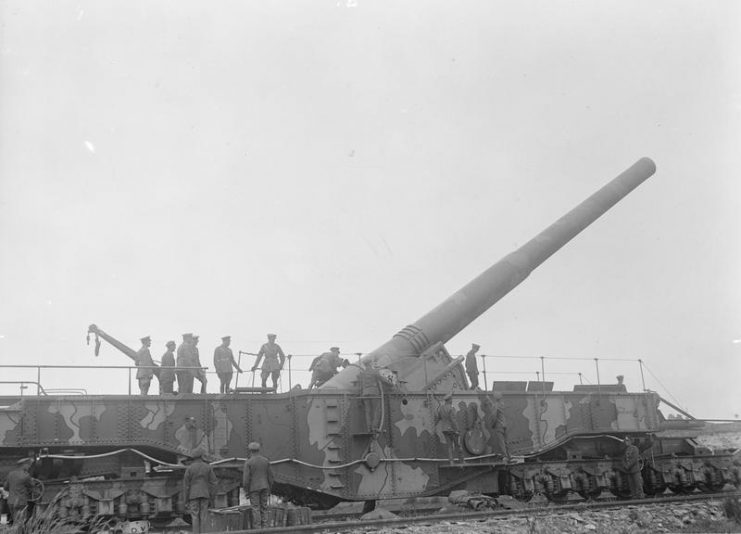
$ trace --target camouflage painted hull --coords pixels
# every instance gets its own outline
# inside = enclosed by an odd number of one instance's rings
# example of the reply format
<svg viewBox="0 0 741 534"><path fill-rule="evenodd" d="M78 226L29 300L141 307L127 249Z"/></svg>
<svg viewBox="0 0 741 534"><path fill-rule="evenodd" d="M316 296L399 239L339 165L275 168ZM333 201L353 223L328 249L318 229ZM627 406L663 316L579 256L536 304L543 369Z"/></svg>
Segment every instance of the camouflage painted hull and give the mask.
<svg viewBox="0 0 741 534"><path fill-rule="evenodd" d="M216 505L238 505L241 463L250 441L259 441L274 467L277 493L299 504L325 508L341 500L372 500L445 494L455 488L494 494L510 494L523 500L540 493L556 500L575 494L595 497L607 491L620 496L627 491L627 479L621 469L622 437L632 435L644 448L653 447L653 464L643 467L647 492L716 489L726 483L738 484L739 472L733 455L710 455L689 438L653 439L663 428L654 393L592 392L504 392L503 399L507 422L507 446L517 463L505 462L493 433L486 428L487 407L485 393L461 389L463 377L459 367L449 368L449 356L438 355L427 360L429 376L442 373L432 388L382 393L381 433L368 432L358 390L296 390L284 394L144 396L5 397L0 415L1 467L7 472L19 457L36 456L35 476L46 483L45 503L55 500L69 517L96 515L134 518L167 519L185 512L181 493L182 459L197 447L208 451L208 458L218 469L220 480ZM463 437L463 461L448 459L446 439L433 417L444 392L453 391L458 425Z"/></svg>

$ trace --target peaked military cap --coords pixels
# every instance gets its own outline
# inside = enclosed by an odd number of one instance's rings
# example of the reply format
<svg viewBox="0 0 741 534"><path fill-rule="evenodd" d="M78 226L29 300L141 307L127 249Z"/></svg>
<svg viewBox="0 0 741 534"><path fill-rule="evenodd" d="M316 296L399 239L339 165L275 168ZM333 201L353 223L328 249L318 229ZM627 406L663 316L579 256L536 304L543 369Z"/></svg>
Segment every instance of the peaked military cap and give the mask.
<svg viewBox="0 0 741 534"><path fill-rule="evenodd" d="M270 338L275 338L277 337L276 334L272 333L267 334L267 337Z"/></svg>
<svg viewBox="0 0 741 534"><path fill-rule="evenodd" d="M173 341L169 341L166 343L166 347L171 347L169 346L175 347L176 345L177 344Z"/></svg>
<svg viewBox="0 0 741 534"><path fill-rule="evenodd" d="M480 345L475 343L473 343L472 346L473 349L479 349L480 347Z"/></svg>
<svg viewBox="0 0 741 534"><path fill-rule="evenodd" d="M197 448L193 450L190 455L193 458L200 458L203 456L203 452L201 448Z"/></svg>
<svg viewBox="0 0 741 534"><path fill-rule="evenodd" d="M146 336L141 338L140 339L141 342L151 341L151 337L150 336Z"/></svg>
<svg viewBox="0 0 741 534"><path fill-rule="evenodd" d="M445 401L450 400L452 400L453 396L452 393L449 393L445 395L444 399Z"/></svg>
<svg viewBox="0 0 741 534"><path fill-rule="evenodd" d="M335 352L340 352L340 348L335 346L330 348L330 351Z"/></svg>
<svg viewBox="0 0 741 534"><path fill-rule="evenodd" d="M260 444L257 442L252 442L248 444L248 449L252 451L256 451L260 450Z"/></svg>
<svg viewBox="0 0 741 534"><path fill-rule="evenodd" d="M230 340L231 338L231 336L227 335L220 338L223 340Z"/></svg>
<svg viewBox="0 0 741 534"><path fill-rule="evenodd" d="M182 334L182 336L184 339L191 338L193 337L193 334L191 333L186 333Z"/></svg>

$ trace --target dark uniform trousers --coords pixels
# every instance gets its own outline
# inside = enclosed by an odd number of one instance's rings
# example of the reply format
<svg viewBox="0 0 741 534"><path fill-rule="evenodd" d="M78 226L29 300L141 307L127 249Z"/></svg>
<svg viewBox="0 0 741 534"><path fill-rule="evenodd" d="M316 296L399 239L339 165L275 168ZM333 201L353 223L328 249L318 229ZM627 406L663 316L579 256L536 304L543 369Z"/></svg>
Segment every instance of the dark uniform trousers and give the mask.
<svg viewBox="0 0 741 534"><path fill-rule="evenodd" d="M255 528L263 528L267 526L268 518L268 499L271 491L268 488L249 492L250 503L253 511L254 525Z"/></svg>
<svg viewBox="0 0 741 534"><path fill-rule="evenodd" d="M188 501L187 506L189 512L191 516L192 530L193 533L200 533L205 532L209 522L209 498L196 498Z"/></svg>
<svg viewBox="0 0 741 534"><path fill-rule="evenodd" d="M214 472L210 465L197 458L186 470L183 480L183 489L187 508L190 513L192 520L192 530L193 534L201 533L208 525L208 518L209 502L216 488L217 480Z"/></svg>
<svg viewBox="0 0 741 534"><path fill-rule="evenodd" d="M626 470L631 496L631 498L637 499L641 499L645 497L643 489L643 481L640 466L640 454L638 448L632 444L626 448L624 461L624 465Z"/></svg>

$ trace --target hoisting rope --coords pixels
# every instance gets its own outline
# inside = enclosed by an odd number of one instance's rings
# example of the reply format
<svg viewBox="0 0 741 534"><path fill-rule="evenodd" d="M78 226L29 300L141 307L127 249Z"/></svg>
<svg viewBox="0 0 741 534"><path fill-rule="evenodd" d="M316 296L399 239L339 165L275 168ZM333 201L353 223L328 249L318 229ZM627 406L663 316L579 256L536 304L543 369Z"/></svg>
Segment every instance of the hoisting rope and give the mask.
<svg viewBox="0 0 741 534"><path fill-rule="evenodd" d="M95 345L94 354L96 357L99 356L100 346L101 348L101 342L98 334L96 331L95 336ZM86 338L87 345L89 346L90 342L90 332L88 331Z"/></svg>

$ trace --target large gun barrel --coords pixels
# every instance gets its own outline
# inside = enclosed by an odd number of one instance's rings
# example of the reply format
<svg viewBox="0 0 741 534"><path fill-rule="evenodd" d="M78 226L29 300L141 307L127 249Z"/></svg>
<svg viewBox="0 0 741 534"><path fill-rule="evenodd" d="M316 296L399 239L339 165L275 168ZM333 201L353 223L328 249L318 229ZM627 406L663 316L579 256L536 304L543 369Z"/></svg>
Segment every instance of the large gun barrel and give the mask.
<svg viewBox="0 0 741 534"><path fill-rule="evenodd" d="M657 168L650 158L642 158L599 190L524 245L503 258L411 325L404 328L383 345L364 356L363 360L376 357L381 365L387 365L402 357L417 356L436 343L445 343L457 334L523 281L538 266L653 174ZM322 386L329 388L350 388L359 369L350 367L338 374Z"/></svg>

